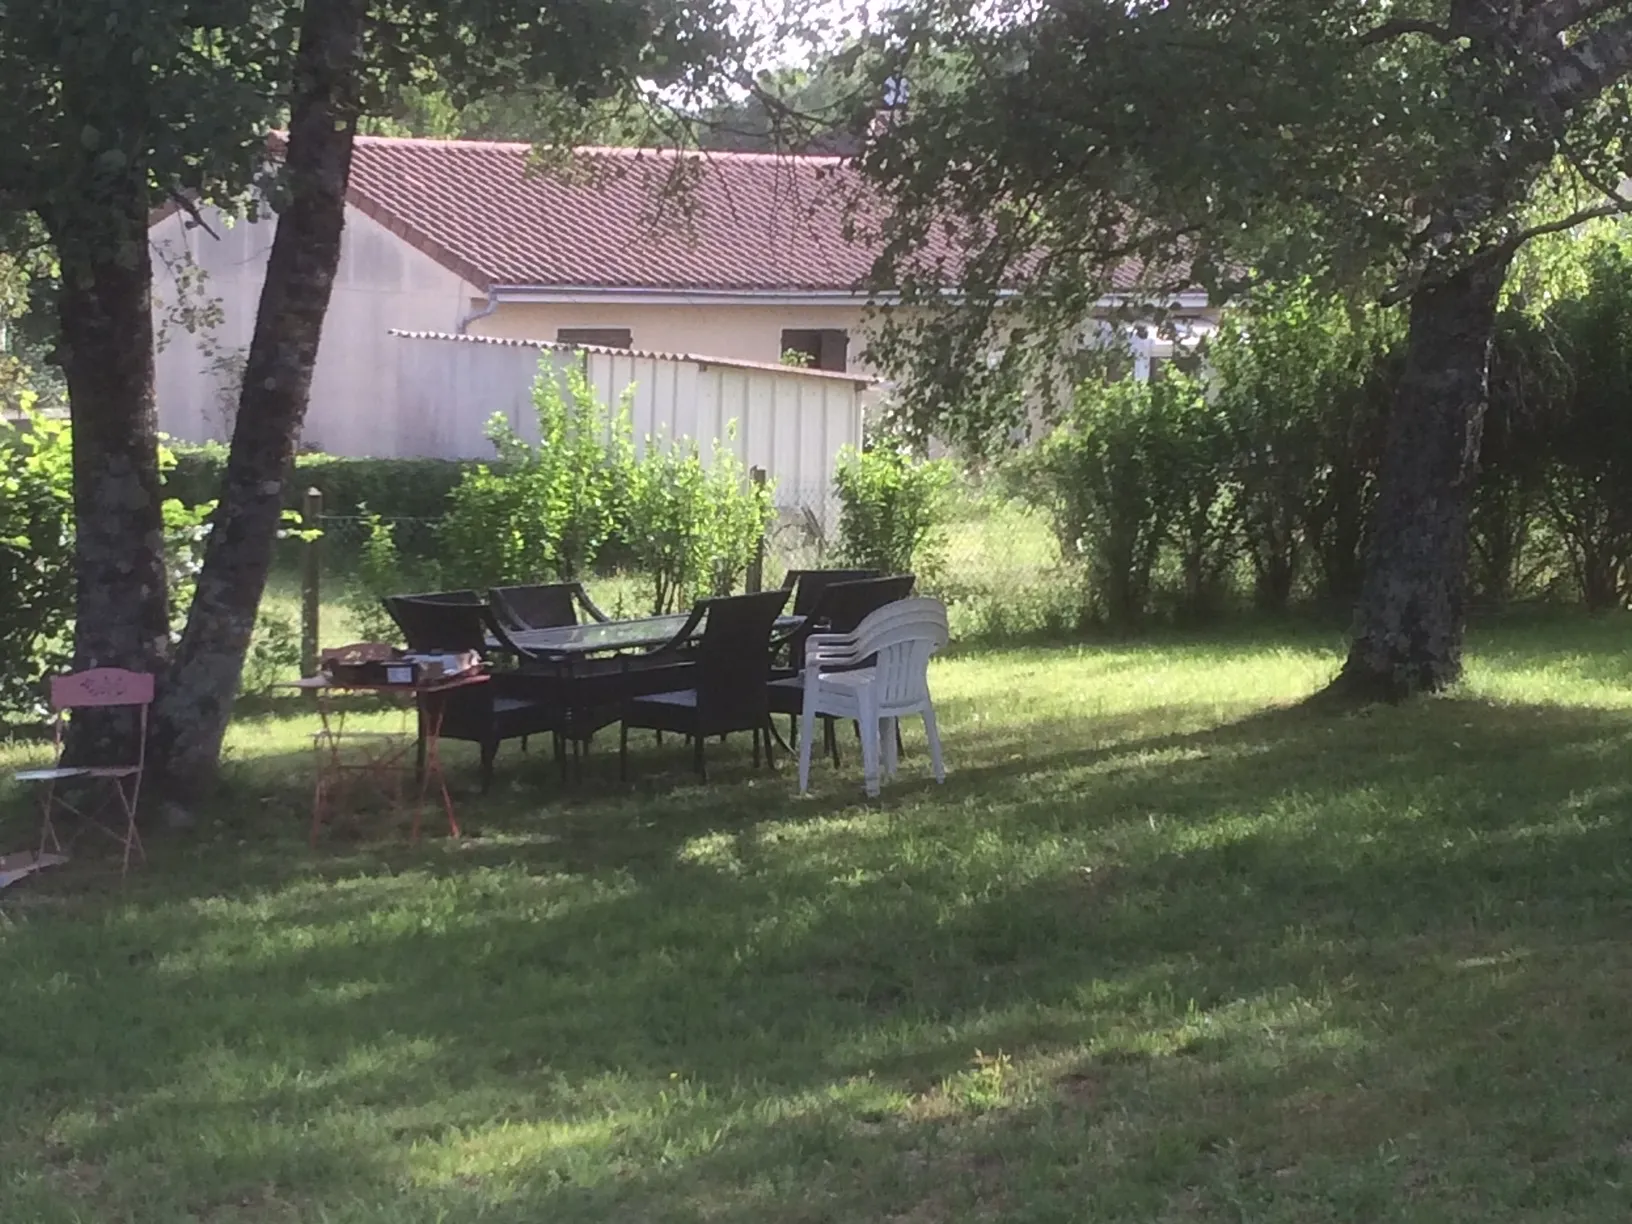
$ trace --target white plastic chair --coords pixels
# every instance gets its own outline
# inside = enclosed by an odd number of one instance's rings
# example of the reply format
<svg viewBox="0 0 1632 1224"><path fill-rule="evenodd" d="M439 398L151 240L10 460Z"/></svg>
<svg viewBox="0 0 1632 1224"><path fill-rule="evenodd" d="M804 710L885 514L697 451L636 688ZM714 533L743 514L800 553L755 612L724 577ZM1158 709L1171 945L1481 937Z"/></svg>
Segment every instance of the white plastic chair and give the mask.
<svg viewBox="0 0 1632 1224"><path fill-rule="evenodd" d="M935 778L942 783L945 776L938 731L927 679L928 659L949 641L947 610L941 602L924 597L893 602L868 615L852 634L812 634L806 642L799 768L800 794L807 793L815 720L819 715L856 720L860 731L866 794L876 797L880 788L880 772L893 777L896 767L895 720L914 713L923 716ZM873 665L853 670L832 670L855 665L876 655Z"/></svg>

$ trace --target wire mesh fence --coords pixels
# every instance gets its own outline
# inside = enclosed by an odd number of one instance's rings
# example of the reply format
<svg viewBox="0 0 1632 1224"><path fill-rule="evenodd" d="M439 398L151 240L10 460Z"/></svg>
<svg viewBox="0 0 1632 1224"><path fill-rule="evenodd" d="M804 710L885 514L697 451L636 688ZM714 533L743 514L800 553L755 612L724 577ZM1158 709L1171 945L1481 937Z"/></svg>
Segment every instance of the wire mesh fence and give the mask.
<svg viewBox="0 0 1632 1224"><path fill-rule="evenodd" d="M955 631L962 637L1003 639L1069 628L1080 615L1082 592L1078 568L1066 560L1044 518L1018 503L962 486L952 496L950 517L914 561L921 589L948 601ZM765 537L762 584L778 586L789 569L817 567L837 560L839 504L830 489L777 489L777 509ZM325 514L321 516L321 600L326 604L342 603L357 586L360 562L369 536L370 520L359 515ZM380 520L390 526L400 563L400 581L405 589L426 589L440 582L446 567L440 554L439 518L391 517ZM587 582L598 603L615 615L641 615L651 601L650 581L613 548ZM288 557L291 568L299 568L298 553Z"/></svg>

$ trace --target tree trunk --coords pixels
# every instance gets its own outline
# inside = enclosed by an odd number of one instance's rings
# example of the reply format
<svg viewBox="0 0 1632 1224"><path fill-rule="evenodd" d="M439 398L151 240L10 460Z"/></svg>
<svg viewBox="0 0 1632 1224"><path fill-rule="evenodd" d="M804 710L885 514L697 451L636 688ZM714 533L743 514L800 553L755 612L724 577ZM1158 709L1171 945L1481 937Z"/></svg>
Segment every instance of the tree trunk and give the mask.
<svg viewBox="0 0 1632 1224"><path fill-rule="evenodd" d="M1468 546L1468 517L1487 396L1488 368L1497 302L1509 260L1488 258L1442 282L1418 290L1412 298L1405 365L1388 424L1368 566L1356 610L1349 656L1333 687L1336 693L1364 700L1399 700L1415 693L1438 691L1461 676Z"/></svg>
<svg viewBox="0 0 1632 1224"><path fill-rule="evenodd" d="M71 404L76 582L74 664L76 668L111 666L160 673L170 648L160 472L158 466L145 167L137 167L94 184L94 199L85 208L46 218L60 263L58 361L63 371ZM70 753L88 760L108 752L135 759L134 723L82 717L75 721Z"/></svg>
<svg viewBox="0 0 1632 1224"><path fill-rule="evenodd" d="M323 324L340 255L345 199L358 111L361 37L367 6L365 0L308 0L304 10L293 86L285 171L286 201L280 212L248 357L223 485L185 631L158 710L156 747L160 786L172 799L196 797L213 778L271 562L281 518L286 471L305 412Z"/></svg>

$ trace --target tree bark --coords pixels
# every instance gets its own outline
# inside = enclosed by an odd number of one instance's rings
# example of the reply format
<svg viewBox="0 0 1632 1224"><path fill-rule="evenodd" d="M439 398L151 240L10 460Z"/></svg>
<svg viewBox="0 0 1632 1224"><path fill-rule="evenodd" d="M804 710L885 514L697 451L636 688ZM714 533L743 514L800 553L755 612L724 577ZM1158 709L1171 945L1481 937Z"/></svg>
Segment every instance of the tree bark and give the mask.
<svg viewBox="0 0 1632 1224"><path fill-rule="evenodd" d="M87 186L88 206L45 217L60 263L58 362L63 370L71 405L76 584L75 668L112 666L159 674L170 651L161 485L158 465L145 166L134 166ZM122 719L76 718L69 748L76 758L93 759L104 752L135 759L134 724Z"/></svg>
<svg viewBox="0 0 1632 1224"><path fill-rule="evenodd" d="M1460 679L1465 618L1469 509L1487 400L1489 358L1498 300L1509 258L1488 257L1442 281L1421 288L1412 296L1405 365L1388 424L1368 566L1355 613L1350 653L1332 691L1361 700L1400 700L1415 693L1438 691Z"/></svg>
<svg viewBox="0 0 1632 1224"><path fill-rule="evenodd" d="M227 466L187 624L156 715L158 784L173 800L194 798L212 782L271 562L281 519L286 471L305 412L323 325L340 256L345 200L358 113L361 44L367 5L365 0L308 0L304 10L293 85L284 177L286 187L248 356Z"/></svg>

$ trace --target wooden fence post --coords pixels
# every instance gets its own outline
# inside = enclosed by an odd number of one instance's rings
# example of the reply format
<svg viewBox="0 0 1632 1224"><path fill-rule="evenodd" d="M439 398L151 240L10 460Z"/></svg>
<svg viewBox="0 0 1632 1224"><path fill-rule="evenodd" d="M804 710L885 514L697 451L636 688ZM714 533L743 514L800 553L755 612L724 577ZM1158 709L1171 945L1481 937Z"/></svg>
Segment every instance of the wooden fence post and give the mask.
<svg viewBox="0 0 1632 1224"><path fill-rule="evenodd" d="M754 555L749 564L745 580L745 592L750 593L758 593L763 589L764 565L766 546L763 531L755 545ZM755 466L750 468L749 476L757 504L762 495L766 484L767 474L763 468Z"/></svg>
<svg viewBox="0 0 1632 1224"><path fill-rule="evenodd" d="M301 640L302 672L303 678L318 674L320 630L321 572L321 535L314 535L303 540L302 608ZM319 489L312 487L305 493L302 526L307 533L321 531L323 496Z"/></svg>

